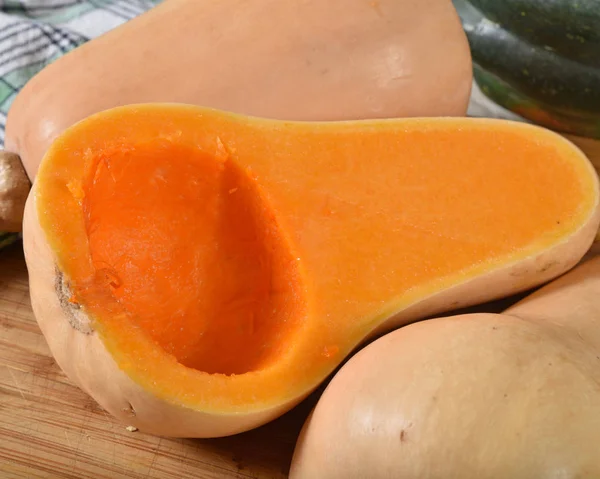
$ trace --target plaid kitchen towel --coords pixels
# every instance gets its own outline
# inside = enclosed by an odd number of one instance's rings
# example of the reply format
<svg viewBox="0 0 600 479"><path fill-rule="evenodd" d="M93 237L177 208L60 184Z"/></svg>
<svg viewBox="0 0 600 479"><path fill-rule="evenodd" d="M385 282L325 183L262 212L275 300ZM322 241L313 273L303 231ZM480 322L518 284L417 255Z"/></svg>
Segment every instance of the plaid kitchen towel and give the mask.
<svg viewBox="0 0 600 479"><path fill-rule="evenodd" d="M158 4L162 0L0 0L0 149L4 144L4 137L7 112L16 95L29 79L51 62L89 40L102 34L137 16ZM18 235L4 233L0 232L0 249L17 240Z"/></svg>
<svg viewBox="0 0 600 479"><path fill-rule="evenodd" d="M159 3L162 0L0 0L0 148L4 143L4 131L7 112L15 96L28 80L51 62L85 42L104 33L137 16Z"/></svg>

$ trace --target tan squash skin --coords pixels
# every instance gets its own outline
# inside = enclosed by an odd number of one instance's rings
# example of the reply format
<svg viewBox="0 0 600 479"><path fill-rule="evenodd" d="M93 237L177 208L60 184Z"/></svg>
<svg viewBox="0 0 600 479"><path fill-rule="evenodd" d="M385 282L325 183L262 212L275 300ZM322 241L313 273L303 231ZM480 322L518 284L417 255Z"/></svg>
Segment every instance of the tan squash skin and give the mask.
<svg viewBox="0 0 600 479"><path fill-rule="evenodd" d="M16 154L0 151L0 232L17 232L22 230L22 215L24 207L31 185L21 162L19 158Z"/></svg>
<svg viewBox="0 0 600 479"><path fill-rule="evenodd" d="M50 144L65 128L94 113L123 104L154 102L179 102L207 106L251 115L282 119L317 120L421 116L462 116L466 114L471 87L472 69L469 47L457 14L450 0L311 0L294 1L264 0L222 2L211 0L169 0L147 13L66 55L47 67L26 85L13 104L7 120L6 149L20 155L30 178L34 178L41 158Z"/></svg>
<svg viewBox="0 0 600 479"><path fill-rule="evenodd" d="M79 330L73 328L59 303L56 291L56 277L55 260L39 224L35 205L35 183L26 206L24 224L24 246L29 273L31 301L39 325L58 364L77 385L97 400L102 407L125 423L135 426L144 431L160 435L182 437L217 437L245 431L274 419L291 408L309 394L310 389L292 397L270 410L249 410L245 414L216 415L181 407L158 399L146 392L119 369L99 338L93 331L86 331L85 319ZM597 199L595 209L584 226L564 242L541 254L468 282L426 299L384 322L367 338L426 316L523 290L552 279L575 265L589 248L600 221L600 207Z"/></svg>
<svg viewBox="0 0 600 479"><path fill-rule="evenodd" d="M343 367L330 384L306 423L298 441L291 468L290 478L360 478L447 479L478 478L482 479L594 478L600 477L598 446L600 440L600 327L600 256L586 262L499 315L473 314L431 320L411 325L387 335L362 350Z"/></svg>

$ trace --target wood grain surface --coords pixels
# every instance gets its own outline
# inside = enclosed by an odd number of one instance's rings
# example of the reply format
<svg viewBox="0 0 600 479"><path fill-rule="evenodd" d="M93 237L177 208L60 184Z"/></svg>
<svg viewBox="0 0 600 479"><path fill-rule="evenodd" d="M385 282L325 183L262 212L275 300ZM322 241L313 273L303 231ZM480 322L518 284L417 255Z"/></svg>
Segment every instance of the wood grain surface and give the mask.
<svg viewBox="0 0 600 479"><path fill-rule="evenodd" d="M29 299L27 276L21 242L0 252L0 478L58 478L81 479L157 478L166 479L207 478L286 478L297 435L316 398L316 393L287 415L259 429L232 437L213 440L184 440L161 438L127 430L99 407L95 401L70 383L54 361L33 316Z"/></svg>

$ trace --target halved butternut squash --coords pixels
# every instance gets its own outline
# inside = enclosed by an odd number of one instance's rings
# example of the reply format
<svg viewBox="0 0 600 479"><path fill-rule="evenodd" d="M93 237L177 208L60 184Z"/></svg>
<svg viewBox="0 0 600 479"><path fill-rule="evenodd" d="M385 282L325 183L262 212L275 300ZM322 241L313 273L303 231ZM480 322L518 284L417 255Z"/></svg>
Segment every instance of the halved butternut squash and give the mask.
<svg viewBox="0 0 600 479"><path fill-rule="evenodd" d="M591 245L600 220L598 178L586 157L563 137L539 127L500 120L457 118L425 118L334 122L289 122L255 118L187 105L149 104L123 107L96 114L67 129L51 146L42 162L26 207L24 238L34 312L58 362L65 372L112 414L145 431L163 435L203 437L233 434L263 424L294 406L328 376L356 347L378 334L432 314L512 294L554 278L575 265Z"/></svg>

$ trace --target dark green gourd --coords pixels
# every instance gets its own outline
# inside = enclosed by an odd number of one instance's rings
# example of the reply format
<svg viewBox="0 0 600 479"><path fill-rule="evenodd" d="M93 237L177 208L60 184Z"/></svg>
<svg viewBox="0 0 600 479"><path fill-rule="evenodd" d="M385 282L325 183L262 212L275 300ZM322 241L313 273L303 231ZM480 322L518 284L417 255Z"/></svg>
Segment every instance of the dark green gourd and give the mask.
<svg viewBox="0 0 600 479"><path fill-rule="evenodd" d="M475 80L484 94L499 105L531 121L562 132L600 139L600 0L454 0L470 44L473 58Z"/></svg>

